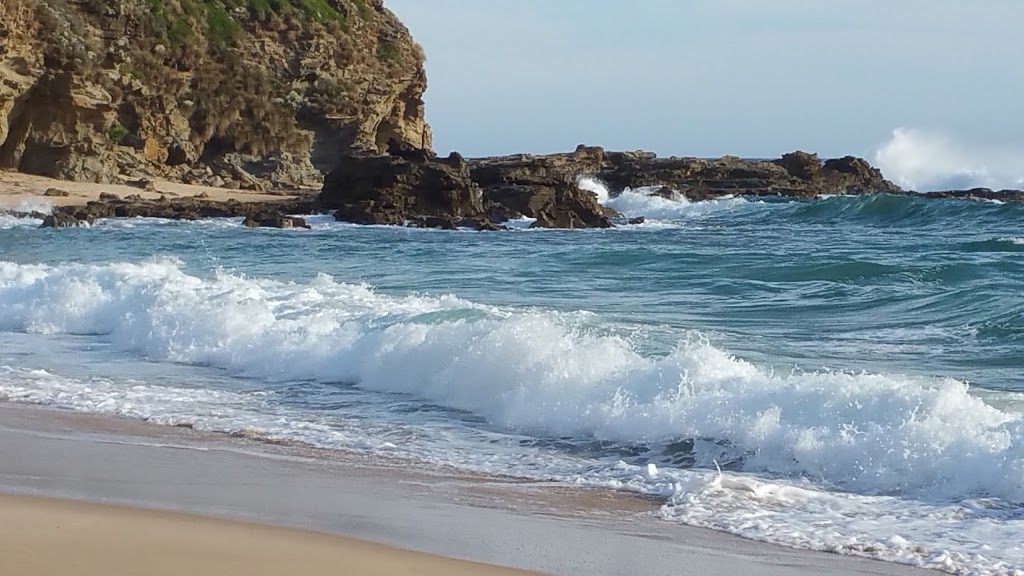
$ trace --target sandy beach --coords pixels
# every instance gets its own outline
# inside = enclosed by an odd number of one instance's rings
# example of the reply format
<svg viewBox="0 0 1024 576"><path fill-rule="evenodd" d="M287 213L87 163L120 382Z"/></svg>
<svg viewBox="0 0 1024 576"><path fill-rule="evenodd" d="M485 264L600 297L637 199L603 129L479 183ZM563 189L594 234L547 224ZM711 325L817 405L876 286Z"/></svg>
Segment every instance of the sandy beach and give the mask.
<svg viewBox="0 0 1024 576"><path fill-rule="evenodd" d="M136 194L143 199L157 199L162 196L183 198L201 196L213 201L227 201L232 199L243 202L279 201L294 197L286 195L256 193L244 190L201 186L158 180L153 180L154 190L150 191L123 184L101 184L86 182L71 182L0 169L0 210L29 211L42 209L52 206L74 206L83 205L90 201L99 200L101 193L112 194L122 198ZM47 190L57 190L67 195L47 195Z"/></svg>
<svg viewBox="0 0 1024 576"><path fill-rule="evenodd" d="M934 572L853 557L784 548L711 531L670 524L653 518L654 503L624 494L527 483L514 479L467 476L399 461L371 459L352 454L264 444L249 439L30 406L0 403L0 492L21 496L0 498L0 549L4 575L117 574L266 574L298 573L392 574L513 574L490 565L507 566L553 574L695 574L814 575L826 574L926 575Z"/></svg>
<svg viewBox="0 0 1024 576"><path fill-rule="evenodd" d="M0 541L5 552L1 561L4 574L30 576L104 576L141 573L158 576L246 574L254 576L287 574L416 575L512 575L524 572L403 550L333 535L164 512L52 499L0 495Z"/></svg>

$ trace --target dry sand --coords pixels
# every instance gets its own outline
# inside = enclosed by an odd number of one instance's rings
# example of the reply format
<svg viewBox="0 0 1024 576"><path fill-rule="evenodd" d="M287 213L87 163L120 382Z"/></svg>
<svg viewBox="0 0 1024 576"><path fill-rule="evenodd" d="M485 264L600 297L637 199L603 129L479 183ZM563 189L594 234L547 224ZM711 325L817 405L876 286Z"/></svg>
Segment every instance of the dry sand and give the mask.
<svg viewBox="0 0 1024 576"><path fill-rule="evenodd" d="M0 573L12 576L112 576L142 574L150 576L220 576L236 574L249 576L312 575L515 575L527 572L456 560L321 533L212 519L189 515L43 498L0 495Z"/></svg>
<svg viewBox="0 0 1024 576"><path fill-rule="evenodd" d="M136 187L126 185L63 181L17 172L0 170L0 210L30 211L43 209L49 206L67 206L82 205L93 200L98 200L101 193L114 194L122 198L131 195L138 195L145 199L156 199L163 195L169 197L189 197L204 194L211 200L220 201L235 199L241 202L277 201L294 197L283 195L254 193L250 191L183 184L153 179L156 191L146 191ZM45 194L50 188L67 192L68 196L46 196Z"/></svg>

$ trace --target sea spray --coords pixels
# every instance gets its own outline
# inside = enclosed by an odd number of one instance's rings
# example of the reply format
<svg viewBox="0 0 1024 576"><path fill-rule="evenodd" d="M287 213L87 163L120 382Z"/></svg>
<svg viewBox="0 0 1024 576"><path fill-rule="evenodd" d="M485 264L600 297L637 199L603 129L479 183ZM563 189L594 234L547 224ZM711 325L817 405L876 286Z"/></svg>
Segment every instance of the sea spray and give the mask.
<svg viewBox="0 0 1024 576"><path fill-rule="evenodd" d="M906 189L923 191L963 189L982 187L996 189L1024 189L1024 152L1010 148L970 147L960 143L944 134L909 128L896 128L889 140L876 151L874 160L885 176Z"/></svg>
<svg viewBox="0 0 1024 576"><path fill-rule="evenodd" d="M595 193L600 203L621 213L629 218L642 217L664 222L693 219L716 214L721 212L742 209L756 203L743 198L728 197L698 202L692 202L677 192L667 196L654 192L660 192L659 188L639 188L635 190L628 188L612 196L604 182L592 177L584 176L577 181L580 188Z"/></svg>

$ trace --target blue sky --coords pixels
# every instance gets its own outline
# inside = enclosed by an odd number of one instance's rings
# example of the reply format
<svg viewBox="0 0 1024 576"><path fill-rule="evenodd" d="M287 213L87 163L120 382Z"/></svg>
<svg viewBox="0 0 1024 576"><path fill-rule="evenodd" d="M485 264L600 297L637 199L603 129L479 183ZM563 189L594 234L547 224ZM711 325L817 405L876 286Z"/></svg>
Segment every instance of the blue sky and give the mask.
<svg viewBox="0 0 1024 576"><path fill-rule="evenodd" d="M609 0L385 0L385 5L399 15L426 50L428 78L427 111L439 153L456 149L468 155L570 150L578 143L598 144L610 149L649 149L661 154L771 156L799 148L831 156L849 153L870 156L901 126L955 141L960 147L1024 148L1024 0L635 0L631 3Z"/></svg>

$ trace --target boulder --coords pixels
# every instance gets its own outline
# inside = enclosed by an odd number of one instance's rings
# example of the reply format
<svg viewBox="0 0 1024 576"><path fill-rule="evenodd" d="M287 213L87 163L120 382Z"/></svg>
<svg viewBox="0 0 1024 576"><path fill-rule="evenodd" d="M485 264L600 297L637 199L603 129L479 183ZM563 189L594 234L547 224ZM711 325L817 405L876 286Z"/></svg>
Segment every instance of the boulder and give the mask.
<svg viewBox="0 0 1024 576"><path fill-rule="evenodd" d="M39 228L60 228L80 226L84 225L91 224L93 220L81 220L72 214L64 212L55 212L54 214L46 215Z"/></svg>
<svg viewBox="0 0 1024 576"><path fill-rule="evenodd" d="M243 226L251 228L267 227L272 228L297 228L310 229L304 218L284 215L279 213L269 212L261 212L247 216L243 221Z"/></svg>
<svg viewBox="0 0 1024 576"><path fill-rule="evenodd" d="M369 153L343 157L336 167L326 178L319 200L322 208L335 210L335 217L339 220L368 224L402 224L406 221L432 217L455 219L479 216L484 212L480 188L472 181L465 166L435 159L424 154L380 155Z"/></svg>

